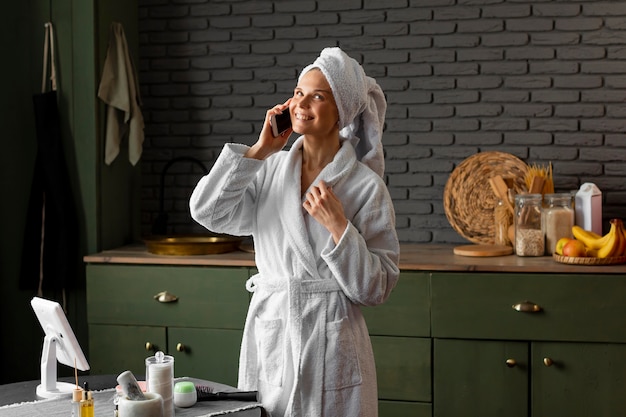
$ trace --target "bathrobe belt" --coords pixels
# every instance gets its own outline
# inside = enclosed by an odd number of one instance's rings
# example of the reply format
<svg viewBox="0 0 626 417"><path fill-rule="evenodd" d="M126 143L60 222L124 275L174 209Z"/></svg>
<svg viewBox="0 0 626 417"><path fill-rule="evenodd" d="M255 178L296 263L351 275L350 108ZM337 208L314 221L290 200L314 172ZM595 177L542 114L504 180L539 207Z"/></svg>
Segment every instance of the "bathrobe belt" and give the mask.
<svg viewBox="0 0 626 417"><path fill-rule="evenodd" d="M250 292L254 292L258 289L269 292L275 292L286 291L288 288L289 278L278 280L266 280L261 278L260 274L256 274L246 281L246 289ZM303 293L320 293L342 291L337 281L333 279L324 279L322 280L303 280L299 282L300 292Z"/></svg>

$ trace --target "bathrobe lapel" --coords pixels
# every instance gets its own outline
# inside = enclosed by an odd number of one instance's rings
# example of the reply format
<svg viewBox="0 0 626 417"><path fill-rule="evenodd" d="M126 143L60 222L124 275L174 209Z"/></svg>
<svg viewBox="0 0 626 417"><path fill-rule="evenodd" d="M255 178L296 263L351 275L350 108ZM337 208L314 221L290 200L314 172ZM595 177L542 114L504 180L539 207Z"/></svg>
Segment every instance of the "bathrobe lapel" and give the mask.
<svg viewBox="0 0 626 417"><path fill-rule="evenodd" d="M319 255L314 254L309 241L308 233L303 216L308 216L302 205L304 200L301 196L301 185L300 181L302 161L301 152L303 137L299 137L288 152L288 163L284 165L281 175L281 182L284 187L285 214L280 216L287 238L303 269L303 273L310 279L320 279L317 269L316 259ZM340 149L331 163L324 168L318 177L314 180L313 185L317 184L322 180L332 187L334 187L345 178L356 162L355 151L347 141L343 141Z"/></svg>

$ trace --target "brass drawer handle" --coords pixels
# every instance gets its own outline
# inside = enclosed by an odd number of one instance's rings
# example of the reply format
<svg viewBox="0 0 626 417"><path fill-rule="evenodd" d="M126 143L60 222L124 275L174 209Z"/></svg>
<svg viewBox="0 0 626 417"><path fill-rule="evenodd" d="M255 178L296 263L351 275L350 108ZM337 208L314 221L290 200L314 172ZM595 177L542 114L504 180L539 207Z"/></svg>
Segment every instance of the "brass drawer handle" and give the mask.
<svg viewBox="0 0 626 417"><path fill-rule="evenodd" d="M549 367L553 365L554 363L554 362L551 358L547 357L543 359L543 362L546 367Z"/></svg>
<svg viewBox="0 0 626 417"><path fill-rule="evenodd" d="M507 359L506 362L505 361L507 367L512 368L516 366L517 364L516 360L514 359Z"/></svg>
<svg viewBox="0 0 626 417"><path fill-rule="evenodd" d="M154 299L161 303L170 303L178 301L178 297L166 291L162 291L154 296Z"/></svg>
<svg viewBox="0 0 626 417"><path fill-rule="evenodd" d="M147 351L151 351L155 348L154 347L151 342L146 342L145 345L145 350Z"/></svg>
<svg viewBox="0 0 626 417"><path fill-rule="evenodd" d="M542 307L538 305L529 301L525 301L513 305L512 308L517 311L519 312L530 313L534 313L542 311Z"/></svg>
<svg viewBox="0 0 626 417"><path fill-rule="evenodd" d="M185 345L181 344L183 343L178 343L176 346L176 350L179 352L184 352L186 349Z"/></svg>

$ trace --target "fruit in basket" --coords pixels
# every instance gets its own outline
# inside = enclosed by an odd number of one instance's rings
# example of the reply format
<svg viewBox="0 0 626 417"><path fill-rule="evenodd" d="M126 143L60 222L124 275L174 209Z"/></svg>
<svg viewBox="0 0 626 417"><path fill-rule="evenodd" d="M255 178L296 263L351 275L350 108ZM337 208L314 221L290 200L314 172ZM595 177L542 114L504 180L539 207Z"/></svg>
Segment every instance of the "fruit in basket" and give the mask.
<svg viewBox="0 0 626 417"><path fill-rule="evenodd" d="M562 249L562 255L570 257L583 257L587 255L587 249L584 244L580 240L572 239L564 245Z"/></svg>
<svg viewBox="0 0 626 417"><path fill-rule="evenodd" d="M564 246L573 239L566 237L562 237L564 238L559 239L555 245L555 252L559 255L564 255L563 250Z"/></svg>
<svg viewBox="0 0 626 417"><path fill-rule="evenodd" d="M591 231L586 230L581 227L575 224L572 228L572 233L575 238L583 242L585 246L591 249L599 249L604 246L609 239L608 234L604 236L601 236Z"/></svg>
<svg viewBox="0 0 626 417"><path fill-rule="evenodd" d="M622 256L626 255L626 232L622 219L610 219L611 226L609 232L602 237L592 232L584 230L578 226L572 227L572 232L575 238L583 243L587 250L587 255L595 257L602 258Z"/></svg>

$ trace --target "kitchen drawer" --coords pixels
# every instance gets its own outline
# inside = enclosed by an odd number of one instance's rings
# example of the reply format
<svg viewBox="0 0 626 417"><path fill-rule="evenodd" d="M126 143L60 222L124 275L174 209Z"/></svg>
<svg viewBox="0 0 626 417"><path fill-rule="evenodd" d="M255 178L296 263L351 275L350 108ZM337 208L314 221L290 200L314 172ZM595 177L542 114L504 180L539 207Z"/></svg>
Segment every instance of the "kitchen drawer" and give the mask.
<svg viewBox="0 0 626 417"><path fill-rule="evenodd" d="M392 292L389 299L384 304L374 307L364 307L363 311L370 335L411 336L430 337L430 303L429 274L420 272L410 272L402 271L398 283Z"/></svg>
<svg viewBox="0 0 626 417"><path fill-rule="evenodd" d="M192 327L234 329L242 329L246 316L249 297L244 285L249 271L245 268L180 267L132 265L101 265L89 264L87 268L87 315L89 324L113 324ZM177 296L177 301L165 303L156 300L155 295L164 291Z"/></svg>
<svg viewBox="0 0 626 417"><path fill-rule="evenodd" d="M484 273L433 273L431 279L432 303L432 337L444 338L498 339L611 342L626 342L626 276L614 275L591 275ZM542 309L537 312L518 312L512 306L528 300Z"/></svg>
<svg viewBox="0 0 626 417"><path fill-rule="evenodd" d="M431 338L389 337L375 336L371 338L374 352L377 372L378 390L379 399L386 400L432 402L431 377Z"/></svg>

